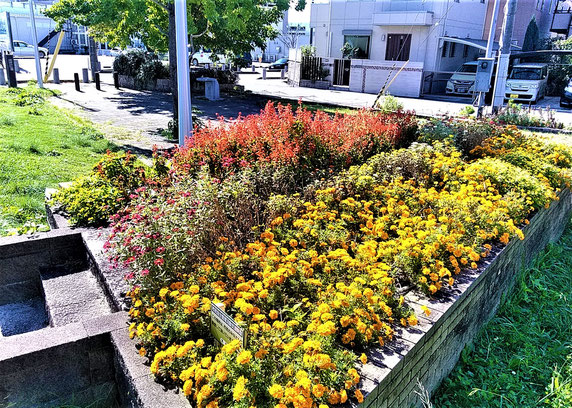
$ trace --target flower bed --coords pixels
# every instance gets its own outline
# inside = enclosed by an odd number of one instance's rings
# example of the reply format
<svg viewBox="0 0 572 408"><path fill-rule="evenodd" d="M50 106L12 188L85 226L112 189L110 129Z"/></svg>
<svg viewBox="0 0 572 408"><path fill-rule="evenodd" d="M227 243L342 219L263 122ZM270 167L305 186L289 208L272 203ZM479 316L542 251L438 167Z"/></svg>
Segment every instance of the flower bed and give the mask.
<svg viewBox="0 0 572 408"><path fill-rule="evenodd" d="M417 125L407 114L381 115L364 111L354 117L315 115L268 107L261 117L251 117L225 129L199 131L190 146L175 153L169 181L141 187L132 194L130 207L115 217L108 245L115 263L131 267L131 333L140 342L140 353L151 358L151 371L162 380L176 385L199 406L255 406L304 407L337 405L352 400L361 402L360 375L355 366L357 360L367 361L364 352L374 345L392 341L396 328L415 325L418 320L404 301L404 293L412 288L433 295L454 284L461 269L474 269L495 244L504 245L513 237L524 238L520 228L536 210L548 206L562 186L569 185L572 153L564 147L547 144L519 133L514 127L502 129L491 126L488 133L476 137L481 144L475 148L470 132L455 140L457 148L450 143L415 144L406 149L393 150L411 143L409 130ZM217 348L210 332L210 305L217 302L249 332L245 349L235 342Z"/></svg>

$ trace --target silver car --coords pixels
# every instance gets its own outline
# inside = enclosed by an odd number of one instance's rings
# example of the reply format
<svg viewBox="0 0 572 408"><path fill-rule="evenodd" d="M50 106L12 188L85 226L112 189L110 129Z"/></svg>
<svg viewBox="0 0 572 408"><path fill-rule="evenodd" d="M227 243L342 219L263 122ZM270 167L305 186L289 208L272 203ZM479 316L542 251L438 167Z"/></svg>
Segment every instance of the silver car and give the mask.
<svg viewBox="0 0 572 408"><path fill-rule="evenodd" d="M13 41L14 55L16 57L31 57L35 57L35 53L34 46L23 41ZM48 49L43 47L38 47L39 54L40 58L45 58L48 54Z"/></svg>

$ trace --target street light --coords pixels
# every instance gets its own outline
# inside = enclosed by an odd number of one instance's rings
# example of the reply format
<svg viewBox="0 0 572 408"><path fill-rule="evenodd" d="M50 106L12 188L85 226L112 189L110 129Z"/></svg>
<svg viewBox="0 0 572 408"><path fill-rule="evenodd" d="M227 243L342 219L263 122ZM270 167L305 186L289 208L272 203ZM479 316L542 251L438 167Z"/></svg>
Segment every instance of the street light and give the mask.
<svg viewBox="0 0 572 408"><path fill-rule="evenodd" d="M174 0L175 10L176 42L176 54L178 94L178 132L179 146L183 146L185 142L185 138L191 135L192 129L192 115L190 85L190 78L188 55L187 7L186 0Z"/></svg>

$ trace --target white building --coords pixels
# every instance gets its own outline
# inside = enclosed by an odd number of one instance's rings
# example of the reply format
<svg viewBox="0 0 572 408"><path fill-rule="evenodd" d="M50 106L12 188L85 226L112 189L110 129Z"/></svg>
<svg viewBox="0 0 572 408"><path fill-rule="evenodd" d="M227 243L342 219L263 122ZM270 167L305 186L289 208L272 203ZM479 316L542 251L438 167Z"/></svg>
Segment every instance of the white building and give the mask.
<svg viewBox="0 0 572 408"><path fill-rule="evenodd" d="M324 66L332 68L330 79L334 85L345 86L354 91L376 93L385 85L390 93L403 96L419 96L427 72L456 70L464 61L474 60L484 46L484 25L488 0L332 0L327 2L312 2L310 25L312 32L312 43L316 48L316 55L323 57ZM351 61L343 60L342 47L346 44L355 51Z"/></svg>

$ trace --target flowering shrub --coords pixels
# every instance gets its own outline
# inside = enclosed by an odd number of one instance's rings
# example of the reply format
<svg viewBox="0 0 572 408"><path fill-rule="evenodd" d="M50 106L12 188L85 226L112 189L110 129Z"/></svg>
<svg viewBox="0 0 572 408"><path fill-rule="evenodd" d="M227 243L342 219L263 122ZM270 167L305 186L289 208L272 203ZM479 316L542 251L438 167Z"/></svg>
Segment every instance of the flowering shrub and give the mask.
<svg viewBox="0 0 572 408"><path fill-rule="evenodd" d="M393 337L393 325L415 325L416 319L403 303L400 288L414 286L433 295L454 282L463 268L476 268L483 257L487 256L493 245L506 244L511 237L524 238L520 227L532 212L549 204L557 190L570 182L571 153L567 148L551 145L521 135L514 127L484 138L482 145L468 152L473 161L467 161L460 152L444 142L432 146L415 144L408 149L379 154L362 164L308 187L304 195L271 196L273 183L259 183L254 175L260 163L252 156L242 171L230 170L223 182L212 177L214 161L205 161L206 172L190 167L176 168L199 173L197 178L175 184L164 192L142 191L125 219L117 219L110 242L118 262L129 263L134 273L130 334L140 340L140 353L152 359L151 371L160 378L178 385L200 407L244 407L257 406L306 407L335 405L351 399L362 401L355 360L368 361L363 351L374 343L383 344ZM214 301L248 331L247 346L242 349L238 341L217 348L210 333L210 307ZM265 224L258 232L249 230L252 225ZM260 186L265 186L264 199L258 198ZM302 156L291 155L297 164Z"/></svg>
<svg viewBox="0 0 572 408"><path fill-rule="evenodd" d="M61 189L53 195L52 202L61 205L61 209L68 214L72 223L76 225L101 225L106 223L110 217L125 206L131 192L145 182L145 171L141 164L137 162L137 157L129 153L113 153L108 151L106 155L95 165L91 175L77 179L69 187Z"/></svg>
<svg viewBox="0 0 572 408"><path fill-rule="evenodd" d="M291 167L296 173L305 175L322 170L346 168L353 164L362 163L374 154L396 147L405 147L416 138L416 120L411 114L400 112L389 114L381 114L371 111L363 110L353 115L335 115L333 118L320 110L314 114L301 108L294 112L290 105L275 107L270 101L260 115L251 115L227 126L207 127L196 132L185 147L178 150L173 159L173 166L176 171L183 174L194 173L203 165L207 165L211 174L219 178L247 167L261 167L269 165L273 167Z"/></svg>

